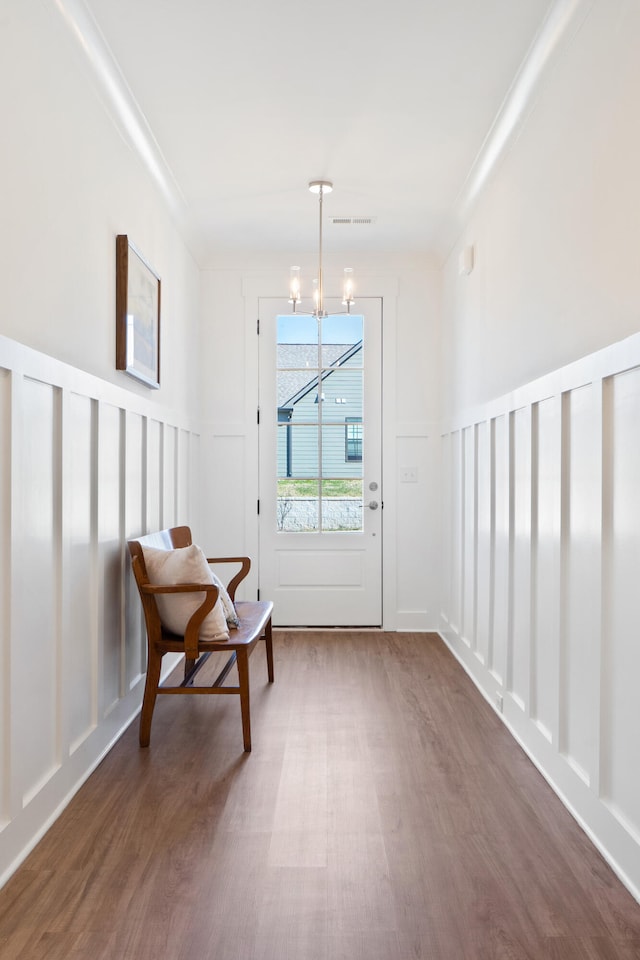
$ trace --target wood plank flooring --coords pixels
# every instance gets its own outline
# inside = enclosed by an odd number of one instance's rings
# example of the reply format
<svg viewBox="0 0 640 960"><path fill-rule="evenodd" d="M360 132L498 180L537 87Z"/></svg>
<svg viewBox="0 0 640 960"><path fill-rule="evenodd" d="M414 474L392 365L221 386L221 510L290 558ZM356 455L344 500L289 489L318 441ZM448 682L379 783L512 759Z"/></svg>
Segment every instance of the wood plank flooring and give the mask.
<svg viewBox="0 0 640 960"><path fill-rule="evenodd" d="M134 723L38 846L0 893L0 956L5 960L319 960L626 960L640 957L640 906L626 891L435 635L368 632L276 632L276 684L267 685L262 649L251 659L253 753L243 754L239 707L234 698L160 698L154 717L150 749L139 750Z"/></svg>

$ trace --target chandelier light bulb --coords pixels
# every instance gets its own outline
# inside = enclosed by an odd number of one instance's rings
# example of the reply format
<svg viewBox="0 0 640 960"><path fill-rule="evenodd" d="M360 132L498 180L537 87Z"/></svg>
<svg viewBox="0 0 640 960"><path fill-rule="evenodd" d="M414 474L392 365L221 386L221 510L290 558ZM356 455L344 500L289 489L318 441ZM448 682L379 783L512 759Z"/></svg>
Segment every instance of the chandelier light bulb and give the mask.
<svg viewBox="0 0 640 960"><path fill-rule="evenodd" d="M353 268L349 267L344 267L343 292L343 298L342 303L347 306L348 312L354 303L354 293L353 272Z"/></svg>
<svg viewBox="0 0 640 960"><path fill-rule="evenodd" d="M290 271L289 298L289 303L293 305L294 311L301 298L300 270L300 266L291 266Z"/></svg>

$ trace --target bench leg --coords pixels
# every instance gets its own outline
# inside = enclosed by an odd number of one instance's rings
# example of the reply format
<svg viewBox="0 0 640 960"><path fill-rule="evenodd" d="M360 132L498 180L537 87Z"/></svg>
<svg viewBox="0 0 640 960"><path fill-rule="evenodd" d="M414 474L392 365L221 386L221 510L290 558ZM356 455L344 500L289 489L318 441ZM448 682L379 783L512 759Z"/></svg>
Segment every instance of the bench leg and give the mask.
<svg viewBox="0 0 640 960"><path fill-rule="evenodd" d="M148 653L148 661L144 693L141 713L139 738L140 746L149 747L152 717L160 679L162 656L153 647L149 646Z"/></svg>
<svg viewBox="0 0 640 960"><path fill-rule="evenodd" d="M245 752L251 752L250 707L249 674L248 653L246 649L239 649L237 652L237 665L239 681L241 708L244 748Z"/></svg>
<svg viewBox="0 0 640 960"><path fill-rule="evenodd" d="M272 634L272 628L271 617L265 627L265 642L269 682L274 683L274 666L273 657Z"/></svg>

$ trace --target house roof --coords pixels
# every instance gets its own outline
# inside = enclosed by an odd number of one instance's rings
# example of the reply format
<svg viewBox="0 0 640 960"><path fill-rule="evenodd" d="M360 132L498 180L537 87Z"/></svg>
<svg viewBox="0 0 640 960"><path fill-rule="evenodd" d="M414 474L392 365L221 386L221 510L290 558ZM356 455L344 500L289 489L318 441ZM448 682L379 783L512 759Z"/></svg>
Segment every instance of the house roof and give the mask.
<svg viewBox="0 0 640 960"><path fill-rule="evenodd" d="M299 360L301 368L295 369L278 369L278 408L288 408L295 404L311 390L317 387L319 378L317 373L309 380L309 373L313 368L317 372L318 350L317 345L301 344L278 344L278 367L290 360L295 362ZM349 359L362 349L362 339L355 344L324 344L322 348L322 364L330 368L323 371L321 378L323 380ZM303 360L306 366L301 366Z"/></svg>

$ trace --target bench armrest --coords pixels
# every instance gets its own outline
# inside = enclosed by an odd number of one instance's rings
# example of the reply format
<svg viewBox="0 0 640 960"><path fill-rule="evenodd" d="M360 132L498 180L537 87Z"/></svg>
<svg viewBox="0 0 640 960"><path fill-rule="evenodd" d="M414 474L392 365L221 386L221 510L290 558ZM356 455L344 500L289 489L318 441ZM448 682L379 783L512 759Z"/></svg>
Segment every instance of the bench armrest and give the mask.
<svg viewBox="0 0 640 960"><path fill-rule="evenodd" d="M147 583L139 585L140 593L149 595L191 593L206 593L205 599L202 604L194 611L187 624L184 635L185 658L193 660L197 659L199 655L198 643L200 628L206 616L213 608L218 599L219 593L218 587L212 583L204 584L193 583L189 584L161 585Z"/></svg>
<svg viewBox="0 0 640 960"><path fill-rule="evenodd" d="M228 594L233 602L235 599L235 593L238 586L247 576L251 567L251 561L249 557L243 556L238 557L229 557L207 558L207 563L211 564L234 563L241 564L241 568L236 575L232 578L227 586Z"/></svg>

